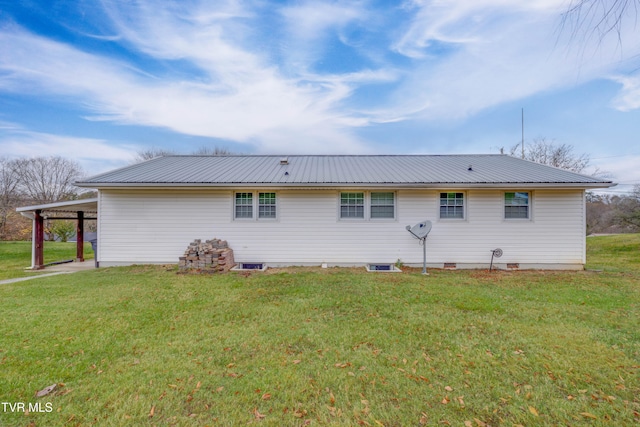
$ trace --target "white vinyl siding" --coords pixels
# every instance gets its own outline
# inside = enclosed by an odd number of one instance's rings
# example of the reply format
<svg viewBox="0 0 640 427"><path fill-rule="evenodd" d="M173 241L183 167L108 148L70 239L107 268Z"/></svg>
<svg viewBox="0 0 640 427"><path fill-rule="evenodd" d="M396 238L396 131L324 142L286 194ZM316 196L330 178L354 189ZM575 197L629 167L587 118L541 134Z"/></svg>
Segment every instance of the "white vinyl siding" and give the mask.
<svg viewBox="0 0 640 427"><path fill-rule="evenodd" d="M221 238L228 241L237 262L263 262L269 265L361 265L365 263L393 263L400 259L404 264L420 266L422 261L422 248L404 227L426 220L435 220L439 211L441 190L401 189L394 192L395 221L344 221L335 215L341 208L341 191L329 189L317 190L277 189L277 221L236 221L233 215L237 191L225 190L184 190L100 190L99 259L102 266L138 263L176 263L189 243L195 239ZM447 261L479 268L488 268L492 249L501 248L505 253L498 263L514 263L540 265L581 266L584 262L585 228L583 190L530 190L530 196L536 203L530 204L530 221L505 221L504 216L504 190L469 190L465 192L466 221L436 221L427 240L427 261L430 266L440 266ZM259 196L254 191L253 202Z"/></svg>

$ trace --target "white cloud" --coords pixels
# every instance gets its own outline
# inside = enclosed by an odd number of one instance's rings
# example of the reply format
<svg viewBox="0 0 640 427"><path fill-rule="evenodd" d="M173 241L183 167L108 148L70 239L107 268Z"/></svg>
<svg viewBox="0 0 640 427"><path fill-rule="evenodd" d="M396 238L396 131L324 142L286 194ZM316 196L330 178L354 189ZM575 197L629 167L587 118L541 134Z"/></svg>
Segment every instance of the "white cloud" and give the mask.
<svg viewBox="0 0 640 427"><path fill-rule="evenodd" d="M76 160L80 163L87 174L93 175L115 167L120 167L132 162L136 153L140 148L133 145L116 146L110 141L87 138L82 138L29 131L10 123L3 123L0 129L0 151L10 158L47 156L59 156Z"/></svg>
<svg viewBox="0 0 640 427"><path fill-rule="evenodd" d="M134 7L128 3L109 3L109 13L120 36L135 49L163 61L178 59L190 62L201 74L195 79L148 75L124 62L86 53L64 44L42 38L19 28L4 29L0 34L0 46L10 46L0 58L0 69L6 73L0 80L0 89L18 92L37 90L71 100L81 99L86 108L94 113L88 119L113 121L121 123L166 128L183 134L228 139L243 143L253 143L268 134L280 133L279 146L299 147L301 141L288 138L302 128L311 129L321 124L339 137L339 142L325 141L322 147L339 152L358 150L361 145L348 129L361 119L339 110L340 105L351 93L351 82L368 78L353 74L340 81L337 75L323 78L311 75L295 78L284 78L267 58L242 46L242 41L235 38L233 29L239 25L238 18L246 15L243 11L213 12L209 10L170 11L159 8L150 13L152 3L137 2ZM265 138L265 150L269 151L269 144Z"/></svg>
<svg viewBox="0 0 640 427"><path fill-rule="evenodd" d="M613 80L621 84L622 87L619 93L612 102L613 107L621 111L628 111L635 110L640 108L640 75L634 76L624 76L614 77Z"/></svg>
<svg viewBox="0 0 640 427"><path fill-rule="evenodd" d="M412 5L418 9L412 24L393 46L398 52L412 58L416 64L414 68L406 70L407 76L395 94L393 105L379 111L380 117L414 117L431 120L462 119L491 107L555 89L568 88L611 73L620 64L619 52L615 54L617 40L611 37L600 40L597 47L592 40L583 40L592 44L586 47L560 31L560 13L566 5L562 0L542 0L535 2L512 2L505 0L485 0L473 1L460 0L456 1L415 1ZM637 49L624 54L630 56L640 53ZM637 37L630 32L621 37Z"/></svg>
<svg viewBox="0 0 640 427"><path fill-rule="evenodd" d="M423 58L429 55L429 49L433 43L468 44L489 42L499 36L501 27L505 20L520 21L523 15L559 13L559 7L565 3L563 0L544 0L521 2L506 0L414 0L405 6L417 10L410 26L398 41L394 44L393 48L403 55L415 58Z"/></svg>
<svg viewBox="0 0 640 427"><path fill-rule="evenodd" d="M86 119L163 128L182 134L227 139L254 147L256 152L367 152L366 144L357 137L357 129L370 124L409 120L446 120L464 118L500 104L554 89L571 87L591 79L620 74L616 67L640 51L628 50L622 58L615 39L608 38L576 49L566 48L558 34L560 15L566 0L535 0L517 3L510 0L416 0L405 2L405 13L397 13L396 4L375 8L375 1L334 2L310 0L287 4L258 2L188 0L177 2L146 0L123 2L103 0L104 14L96 12L102 19L95 37L119 47L116 59L39 36L14 25L0 26L0 91L47 97L87 109ZM358 34L376 35L365 42L363 56L381 67L373 70L354 60L356 72L322 74L313 67L326 56L329 42L349 44L347 34L356 28ZM640 80L635 76L614 78L623 86L613 105L623 111L640 108ZM622 37L637 37L631 30Z"/></svg>
<svg viewBox="0 0 640 427"><path fill-rule="evenodd" d="M628 156L623 156L600 159L592 162L594 166L600 169L600 170L608 172L612 181L620 184L619 186L613 187L612 186L611 191L618 193L620 192L631 191L633 184L640 184L640 170L637 165L640 164L640 155L626 155Z"/></svg>
<svg viewBox="0 0 640 427"><path fill-rule="evenodd" d="M286 48L283 53L287 60L287 67L291 67L298 72L306 72L309 67L320 58L325 49L325 40L332 32L339 35L340 30L350 24L363 22L369 14L361 2L337 3L331 3L315 0L309 0L293 6L283 7L280 11L285 23L286 39ZM342 38L342 42L347 41Z"/></svg>

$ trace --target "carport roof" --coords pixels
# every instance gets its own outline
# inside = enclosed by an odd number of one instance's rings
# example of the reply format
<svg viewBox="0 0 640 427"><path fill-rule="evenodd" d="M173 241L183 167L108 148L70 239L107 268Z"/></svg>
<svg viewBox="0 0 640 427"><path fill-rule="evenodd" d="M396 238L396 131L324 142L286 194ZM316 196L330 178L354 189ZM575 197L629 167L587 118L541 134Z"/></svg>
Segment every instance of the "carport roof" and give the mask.
<svg viewBox="0 0 640 427"><path fill-rule="evenodd" d="M37 210L51 212L80 212L78 211L93 213L97 213L98 209L98 198L89 198L91 199L86 199L70 201L57 202L45 204L20 207L15 210L18 212L33 212Z"/></svg>

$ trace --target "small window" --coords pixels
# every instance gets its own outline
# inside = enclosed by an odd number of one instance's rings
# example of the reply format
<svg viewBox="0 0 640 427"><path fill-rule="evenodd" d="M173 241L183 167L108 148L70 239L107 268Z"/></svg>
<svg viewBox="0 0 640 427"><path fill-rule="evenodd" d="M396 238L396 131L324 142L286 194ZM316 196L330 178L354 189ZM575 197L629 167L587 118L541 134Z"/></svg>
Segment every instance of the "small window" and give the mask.
<svg viewBox="0 0 640 427"><path fill-rule="evenodd" d="M529 192L506 192L505 195L505 219L529 219Z"/></svg>
<svg viewBox="0 0 640 427"><path fill-rule="evenodd" d="M253 193L243 192L241 193L236 193L235 198L235 218L240 219L253 218Z"/></svg>
<svg viewBox="0 0 640 427"><path fill-rule="evenodd" d="M370 214L371 218L394 218L394 192L371 192L371 209Z"/></svg>
<svg viewBox="0 0 640 427"><path fill-rule="evenodd" d="M360 193L341 193L340 208L340 218L364 218L364 193L358 192Z"/></svg>
<svg viewBox="0 0 640 427"><path fill-rule="evenodd" d="M276 219L276 193L259 193L258 218L271 219Z"/></svg>
<svg viewBox="0 0 640 427"><path fill-rule="evenodd" d="M451 218L456 219L464 219L464 193L450 192L452 193L440 193L440 219L447 219Z"/></svg>

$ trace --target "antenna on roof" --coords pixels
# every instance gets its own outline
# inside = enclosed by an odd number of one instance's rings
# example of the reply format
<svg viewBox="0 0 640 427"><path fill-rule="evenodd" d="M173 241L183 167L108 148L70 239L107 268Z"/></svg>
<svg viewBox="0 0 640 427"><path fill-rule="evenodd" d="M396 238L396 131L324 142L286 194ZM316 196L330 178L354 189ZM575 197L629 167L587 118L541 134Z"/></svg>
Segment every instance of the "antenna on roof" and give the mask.
<svg viewBox="0 0 640 427"><path fill-rule="evenodd" d="M522 159L526 158L525 157L524 140L524 108L521 109L522 125L522 143L521 141L522 149Z"/></svg>

